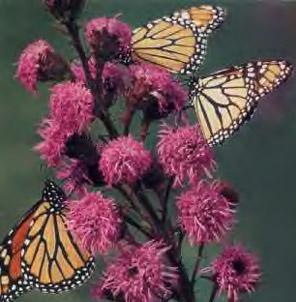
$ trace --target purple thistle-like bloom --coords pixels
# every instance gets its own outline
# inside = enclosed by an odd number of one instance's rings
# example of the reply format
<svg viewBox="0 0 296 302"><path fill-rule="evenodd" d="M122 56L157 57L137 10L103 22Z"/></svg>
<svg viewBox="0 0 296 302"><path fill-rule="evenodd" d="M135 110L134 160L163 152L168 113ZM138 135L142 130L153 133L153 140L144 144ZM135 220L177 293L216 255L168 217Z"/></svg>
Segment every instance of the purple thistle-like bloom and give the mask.
<svg viewBox="0 0 296 302"><path fill-rule="evenodd" d="M148 171L151 166L152 162L152 158L150 152L144 148L144 144L139 142L130 136L123 136L111 141L102 149L101 156L99 163L99 167L104 177L105 182L110 186L115 185L121 183L126 183L133 184L139 179Z"/></svg>
<svg viewBox="0 0 296 302"><path fill-rule="evenodd" d="M132 32L130 28L127 24L120 21L116 18L107 18L103 17L94 19L88 22L85 28L85 35L88 42L91 48L95 53L103 57L108 59L116 57L120 55L124 56L130 52L131 44Z"/></svg>
<svg viewBox="0 0 296 302"><path fill-rule="evenodd" d="M187 126L176 129L164 125L159 133L159 141L157 147L159 161L165 173L169 176L174 177L174 186L182 186L186 179L188 179L190 184L193 184L199 181L204 174L209 174L214 166L214 162L213 155L210 148L199 129L197 126Z"/></svg>
<svg viewBox="0 0 296 302"><path fill-rule="evenodd" d="M254 291L260 279L261 275L260 267L256 256L246 251L242 245L227 246L219 257L215 259L210 268L206 270L213 272L214 279L218 286L220 293L224 291L227 295L229 302L235 302L239 301L239 294L247 292L249 293Z"/></svg>
<svg viewBox="0 0 296 302"><path fill-rule="evenodd" d="M99 191L94 193L87 193L80 200L70 201L67 204L67 209L66 220L67 226L74 238L81 244L82 248L94 254L98 253L101 254L106 254L117 242L120 238L122 231L122 218L118 209L113 199L104 197Z"/></svg>
<svg viewBox="0 0 296 302"><path fill-rule="evenodd" d="M86 130L94 118L93 112L94 108L94 101L90 90L86 88L84 84L80 82L69 82L71 81L58 84L52 87L51 91L50 102L50 118L53 119L63 127L73 134L77 133L81 134L85 130Z"/></svg>
<svg viewBox="0 0 296 302"><path fill-rule="evenodd" d="M213 242L218 242L231 228L234 222L234 211L229 201L221 193L220 182L208 183L204 181L200 181L199 183L181 194L177 199L177 206L179 213L179 217L181 225L188 237L191 244L201 244Z"/></svg>
<svg viewBox="0 0 296 302"><path fill-rule="evenodd" d="M126 88L130 85L130 77L128 68L121 64L114 63L110 62L105 62L102 72L101 79L103 87L103 91L104 95L111 94L116 96L124 92ZM82 66L80 62L75 62L71 64L71 69L74 76L77 81L82 82L86 82L84 71ZM92 78L95 80L96 78L96 73L95 60L93 57L89 59L88 64Z"/></svg>
<svg viewBox="0 0 296 302"><path fill-rule="evenodd" d="M65 62L56 54L53 48L47 41L43 40L37 40L26 47L23 51L19 58L17 71L16 76L25 88L30 92L36 93L37 89L37 82L40 81L52 80L60 77L64 74L67 69Z"/></svg>
<svg viewBox="0 0 296 302"><path fill-rule="evenodd" d="M121 253L107 268L106 272L93 291L94 298L102 299L107 294L111 294L115 297L124 297L125 302L154 302L169 298L172 293L172 288L176 285L178 278L177 269L168 265L165 260L165 254L169 248L163 242L155 241L150 241L138 247L130 246L124 248Z"/></svg>
<svg viewBox="0 0 296 302"><path fill-rule="evenodd" d="M117 95L122 92L129 86L130 82L130 77L128 69L124 66L120 64L110 63L112 62L107 62L104 66L102 74L102 81L105 94L110 93Z"/></svg>
<svg viewBox="0 0 296 302"><path fill-rule="evenodd" d="M170 73L163 69L148 63L138 63L130 66L131 80L132 78L131 88L126 93L128 105L137 108L144 110L145 114L151 119L164 117L172 111L180 111L184 106L187 97L187 93L181 85L174 79Z"/></svg>
<svg viewBox="0 0 296 302"><path fill-rule="evenodd" d="M64 180L64 189L67 194L71 194L75 192L78 196L82 196L81 197L85 195L87 191L87 186L92 185L92 181L90 179L89 180L87 167L82 161L74 159L71 159L70 162L64 162L59 169L56 174L58 179Z"/></svg>
<svg viewBox="0 0 296 302"><path fill-rule="evenodd" d="M67 131L67 129L59 126L61 125L54 120L48 119L44 119L38 131L38 133L41 137L44 140L38 144L33 148L40 153L42 159L46 161L49 167L55 167L60 163L65 152L66 143L69 138L72 134Z"/></svg>

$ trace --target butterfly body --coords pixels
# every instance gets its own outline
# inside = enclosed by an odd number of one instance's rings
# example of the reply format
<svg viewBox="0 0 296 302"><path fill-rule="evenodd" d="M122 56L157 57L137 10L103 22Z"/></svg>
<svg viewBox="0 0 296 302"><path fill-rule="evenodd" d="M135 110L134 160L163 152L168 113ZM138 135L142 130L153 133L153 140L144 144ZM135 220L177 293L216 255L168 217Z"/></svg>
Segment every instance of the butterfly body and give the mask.
<svg viewBox="0 0 296 302"><path fill-rule="evenodd" d="M0 301L5 302L11 301L26 291L36 288L45 293L57 293L73 289L82 284L91 276L95 266L93 257L86 251L81 250L66 227L65 216L66 206L65 201L66 197L62 190L52 182L48 181L42 195L42 199L38 202L26 213L21 221L8 235L4 240L0 250Z"/></svg>

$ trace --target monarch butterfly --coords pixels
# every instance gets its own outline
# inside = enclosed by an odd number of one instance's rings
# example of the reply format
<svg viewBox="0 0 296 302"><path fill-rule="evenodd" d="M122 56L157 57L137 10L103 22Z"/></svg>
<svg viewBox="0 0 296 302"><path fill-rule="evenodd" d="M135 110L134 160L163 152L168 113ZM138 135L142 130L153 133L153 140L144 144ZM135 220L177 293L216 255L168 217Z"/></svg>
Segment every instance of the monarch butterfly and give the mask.
<svg viewBox="0 0 296 302"><path fill-rule="evenodd" d="M187 10L183 10L176 12L170 17L166 17L153 21L142 27L138 28L133 31L132 42L132 58L135 60L140 59L160 66L168 70L173 73L190 73L198 68L204 58L206 51L206 38L208 33L224 21L224 11L220 8L209 6L202 6L200 7L193 7Z"/></svg>
<svg viewBox="0 0 296 302"><path fill-rule="evenodd" d="M174 17L192 20L198 28L200 28L202 32L204 32L208 34L219 27L223 22L225 18L226 14L226 12L223 8L219 7L216 7L208 5L201 5L203 6L196 7L192 7L188 9L183 9L174 13Z"/></svg>
<svg viewBox="0 0 296 302"><path fill-rule="evenodd" d="M272 91L287 79L291 74L293 66L286 61L280 60L273 60L269 61L261 61L251 62L241 66L237 66L222 70L207 77L197 79L192 81L191 102L194 107L199 123L205 137L210 145L221 143L240 127L246 121L250 118L257 106L260 98Z"/></svg>
<svg viewBox="0 0 296 302"><path fill-rule="evenodd" d="M46 293L57 293L73 289L86 281L90 276L94 269L94 259L87 251L82 251L74 241L69 231L67 231L65 224L65 214L66 208L64 202L66 198L64 193L56 184L51 181L47 181L42 195L42 199L38 202L27 212L22 220L9 233L2 243L0 250L0 301L5 302L11 301L23 293L31 289L36 288Z"/></svg>

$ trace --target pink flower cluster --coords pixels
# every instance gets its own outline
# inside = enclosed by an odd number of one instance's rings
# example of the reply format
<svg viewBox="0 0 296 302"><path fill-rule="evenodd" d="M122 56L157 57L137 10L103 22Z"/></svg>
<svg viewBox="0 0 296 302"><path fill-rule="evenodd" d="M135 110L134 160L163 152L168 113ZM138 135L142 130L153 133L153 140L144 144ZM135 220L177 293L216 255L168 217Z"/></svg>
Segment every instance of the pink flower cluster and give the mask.
<svg viewBox="0 0 296 302"><path fill-rule="evenodd" d="M145 114L149 116L152 119L165 116L172 111L180 111L184 106L187 97L187 93L179 83L173 79L171 74L165 70L151 64L145 63L140 63L131 65L130 70L132 82L131 88L126 92L127 101L130 106L144 110Z"/></svg>
<svg viewBox="0 0 296 302"><path fill-rule="evenodd" d="M178 129L171 128L165 125L162 128L159 133L159 141L157 146L158 158L161 165L165 173L169 176L174 178L174 185L180 187L185 185L185 181L188 179L190 184L193 184L199 181L204 174L208 175L214 166L214 162L213 155L210 148L199 129L197 126L188 126L177 128Z"/></svg>
<svg viewBox="0 0 296 302"><path fill-rule="evenodd" d="M101 158L99 164L100 169L104 177L105 181L109 186L114 185L121 183L127 183L132 184L139 180L150 167L152 162L152 158L150 152L145 149L142 143L138 142L130 136L125 137L121 137L117 139L110 141L103 149L101 154Z"/></svg>
<svg viewBox="0 0 296 302"><path fill-rule="evenodd" d="M70 138L70 133L65 132L61 130L58 124L53 120L48 119L44 119L39 129L38 128L38 133L43 140L33 148L38 152L39 152L42 159L46 161L49 167L53 167L57 166L60 162L63 155L65 151L65 142Z"/></svg>
<svg viewBox="0 0 296 302"><path fill-rule="evenodd" d="M54 55L54 50L50 44L44 40L37 40L26 47L23 51L19 59L17 73L17 77L26 89L31 92L36 93L37 87L37 81L38 81L43 69L47 68L47 64L49 57Z"/></svg>
<svg viewBox="0 0 296 302"><path fill-rule="evenodd" d="M235 302L239 301L239 294L241 293L250 292L254 291L260 279L261 275L259 264L257 258L253 255L248 252L240 245L235 245L226 247L222 254L213 262L210 269L213 273L216 281L218 285L220 292L226 292L229 302Z"/></svg>
<svg viewBox="0 0 296 302"><path fill-rule="evenodd" d="M121 54L121 55L129 53L131 47L131 43L132 33L130 27L126 24L120 21L116 18L107 18L104 17L100 18L94 19L88 22L85 28L85 35L88 42L92 50L96 53L98 53L104 57L113 58Z"/></svg>
<svg viewBox="0 0 296 302"><path fill-rule="evenodd" d="M76 18L86 0L64 0L60 1L44 0L50 12L68 33L80 58L71 62L56 54L53 48L45 40L39 40L29 45L20 56L17 73L17 77L27 90L36 93L38 81L55 81L50 89L49 110L48 117L43 119L38 131L42 140L35 148L49 167L54 167L56 175L63 183L66 193L72 196L65 204L66 226L78 246L94 255L106 255L113 251L111 261L107 262L105 272L93 290L93 296L98 299L129 302L158 302L172 300L195 301L194 282L198 275L206 273L220 293L225 292L229 302L238 302L240 293L253 291L260 280L260 271L257 259L240 245L227 247L212 263L209 268L199 269L203 249L208 244L221 242L231 230L234 225L239 196L227 182L214 180L212 175L216 166L211 148L198 125L190 125L185 113L188 96L187 90L167 69L139 60L132 49L132 32L129 26L116 18L97 18L88 22L84 28L85 45L80 38L79 27ZM184 267L182 251L183 238L193 245L199 245L199 255L190 280ZM160 127L157 144L154 149L145 147L154 142L153 131L147 140L153 121L168 118ZM113 192L117 194L117 200L107 196ZM121 118L113 119L118 112ZM176 217L170 217L170 213L176 213Z"/></svg>
<svg viewBox="0 0 296 302"><path fill-rule="evenodd" d="M94 101L91 93L82 82L62 82L64 83L54 85L51 91L50 102L50 110L49 119L45 119L41 126L39 133L43 141L34 148L40 153L42 158L46 160L49 166L55 166L60 163L62 156L65 151L65 146L68 139L75 133L81 133L88 128L93 119Z"/></svg>
<svg viewBox="0 0 296 302"><path fill-rule="evenodd" d="M60 84L55 85L51 90L50 103L50 118L56 121L63 129L63 131L70 132L71 134L76 133L81 133L87 129L94 118L93 114L94 108L94 103L92 95L89 89L88 89L80 82L65 82Z"/></svg>
<svg viewBox="0 0 296 302"><path fill-rule="evenodd" d="M177 199L177 207L179 211L179 216L182 228L183 228L187 235L191 244L202 244L220 241L223 236L230 230L234 222L234 212L229 202L220 192L220 182L208 183L204 181L200 181L199 183L187 191L183 192Z"/></svg>
<svg viewBox="0 0 296 302"><path fill-rule="evenodd" d="M89 251L93 254L99 253L100 254L106 254L120 238L122 230L123 221L118 209L113 199L104 197L99 191L95 193L85 193L84 197L79 200L74 201L70 200L67 204L67 225L74 237L86 251Z"/></svg>
<svg viewBox="0 0 296 302"><path fill-rule="evenodd" d="M125 89L129 86L130 82L130 75L127 67L121 64L110 62L106 62L103 68L101 77L101 81L104 89L103 93L105 97L110 93L113 95L117 96L124 93ZM82 65L78 62L74 62L71 66L72 73L73 73L77 81L86 83L84 71ZM96 80L96 71L95 60L93 56L88 61L89 68L93 79Z"/></svg>
<svg viewBox="0 0 296 302"><path fill-rule="evenodd" d="M71 194L75 192L78 196L84 196L87 191L87 185L91 185L93 184L91 180L88 175L88 172L87 167L83 162L78 160L72 159L69 163L65 162L61 165L60 170L58 170L56 175L58 179L60 179L64 181L64 188L66 192L66 193Z"/></svg>
<svg viewBox="0 0 296 302"><path fill-rule="evenodd" d="M106 293L111 293L115 298L122 297L128 302L148 302L161 301L170 297L173 288L177 284L178 276L176 268L166 264L165 255L169 249L163 242L155 241L150 241L138 247L130 246L124 247L121 253L108 267L103 278L93 290L94 297L101 299L105 297Z"/></svg>

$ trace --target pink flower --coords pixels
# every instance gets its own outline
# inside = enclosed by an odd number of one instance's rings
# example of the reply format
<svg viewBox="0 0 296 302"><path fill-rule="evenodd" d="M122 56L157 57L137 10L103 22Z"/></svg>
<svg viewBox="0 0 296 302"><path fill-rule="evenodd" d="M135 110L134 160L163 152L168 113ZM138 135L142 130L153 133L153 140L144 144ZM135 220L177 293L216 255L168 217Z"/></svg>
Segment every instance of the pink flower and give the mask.
<svg viewBox="0 0 296 302"><path fill-rule="evenodd" d="M227 199L233 209L237 209L236 208L239 203L239 196L238 192L234 189L232 185L226 181L222 181L218 182L218 189L221 195Z"/></svg>
<svg viewBox="0 0 296 302"><path fill-rule="evenodd" d="M71 67L72 74L74 75L75 79L75 81L86 83L86 80L83 68L80 62L76 60L74 60L71 64L70 69ZM89 63L89 68L91 68L90 65Z"/></svg>
<svg viewBox="0 0 296 302"><path fill-rule="evenodd" d="M122 229L122 219L118 209L113 199L104 197L99 191L94 193L86 193L82 199L74 201L69 201L67 204L68 211L66 215L66 220L67 226L74 238L81 244L82 248L94 254L98 253L101 254L106 254L120 238Z"/></svg>
<svg viewBox="0 0 296 302"><path fill-rule="evenodd" d="M131 184L134 183L144 175L149 169L152 163L152 158L150 152L145 149L143 144L137 141L130 136L124 136L111 141L104 147L101 154L101 158L99 162L99 166L104 178L106 183L111 186L120 183L127 183Z"/></svg>
<svg viewBox="0 0 296 302"><path fill-rule="evenodd" d="M108 267L103 278L94 289L93 293L96 298L102 298L106 293L115 297L124 297L124 301L129 302L148 302L163 301L168 298L172 293L172 288L177 282L178 277L176 268L169 266L168 265L165 260L165 254L169 248L161 242L154 241L150 241L138 247L128 246L121 253Z"/></svg>
<svg viewBox="0 0 296 302"><path fill-rule="evenodd" d="M45 119L42 123L38 131L39 134L43 140L43 141L35 146L34 149L40 153L42 159L46 161L49 167L57 166L60 162L65 152L65 146L67 141L71 135L66 129L62 127L54 120L49 119Z"/></svg>
<svg viewBox="0 0 296 302"><path fill-rule="evenodd" d="M174 186L182 186L187 177L191 184L196 183L204 173L208 174L214 168L214 162L213 155L210 148L199 129L197 126L187 126L176 129L174 129L164 125L160 131L159 136L160 139L157 146L158 155L159 161L165 172L168 176L174 177Z"/></svg>
<svg viewBox="0 0 296 302"><path fill-rule="evenodd" d="M85 35L88 42L93 51L101 56L106 59L106 58L110 59L119 55L124 55L130 52L131 42L132 33L130 27L126 24L120 21L116 18L107 18L103 17L94 19L88 22L85 28Z"/></svg>
<svg viewBox="0 0 296 302"><path fill-rule="evenodd" d="M254 291L261 277L261 273L257 258L257 257L252 254L248 252L240 245L235 245L226 247L222 254L213 262L209 270L213 272L215 280L219 288L220 292L226 292L229 302L235 302L239 301L239 294L247 292L249 293Z"/></svg>
<svg viewBox="0 0 296 302"><path fill-rule="evenodd" d="M105 62L102 73L102 78L101 78L103 86L104 91L103 92L104 95L111 94L116 96L124 91L126 87L128 87L130 83L130 77L128 68L123 65L110 62ZM77 81L86 83L84 72L80 62L75 62L71 64L71 69ZM96 73L95 60L93 57L89 59L88 63L92 78L95 79L96 77Z"/></svg>
<svg viewBox="0 0 296 302"><path fill-rule="evenodd" d="M19 58L17 71L16 76L20 81L25 88L30 92L36 93L37 89L37 81L43 81L56 79L57 77L60 78L64 74L67 69L65 62L59 56L55 54L54 50L50 44L44 40L37 40L26 47L23 51Z"/></svg>
<svg viewBox="0 0 296 302"><path fill-rule="evenodd" d="M102 81L105 92L105 94L110 93L112 93L116 95L124 91L125 88L129 85L130 79L128 69L122 65L109 62L107 62L104 66L104 68L102 74Z"/></svg>
<svg viewBox="0 0 296 302"><path fill-rule="evenodd" d="M83 162L79 160L71 159L72 160L68 163L69 162L64 162L57 172L57 178L65 181L64 185L64 189L66 193L70 195L74 192L76 192L78 196L84 196L87 191L87 187L88 185L92 185L92 181L90 179L88 175L88 171L87 167Z"/></svg>
<svg viewBox="0 0 296 302"><path fill-rule="evenodd" d="M164 117L172 111L180 111L183 107L187 98L187 93L179 83L173 79L171 74L165 70L151 64L143 63L130 65L130 69L132 80L132 84L131 88L127 93L127 97L129 105L144 110L144 112L149 118L154 119Z"/></svg>
<svg viewBox="0 0 296 302"><path fill-rule="evenodd" d="M83 83L79 82L74 83L69 81L58 84L52 87L51 91L50 102L50 117L58 123L64 128L73 133L81 133L88 128L93 119L94 101L91 93L89 89L87 89Z"/></svg>
<svg viewBox="0 0 296 302"><path fill-rule="evenodd" d="M229 202L220 192L219 182L214 182L210 184L204 181L200 181L199 184L181 194L177 199L177 206L179 213L179 218L183 229L186 233L191 244L197 244L208 243L220 240L231 228L234 222L234 213Z"/></svg>
<svg viewBox="0 0 296 302"><path fill-rule="evenodd" d="M74 75L76 79L76 81L86 83L86 79L83 67L80 61L78 60L76 60L72 62L71 67L72 72ZM92 79L96 80L96 62L94 57L90 57L88 61L88 65L89 69Z"/></svg>

